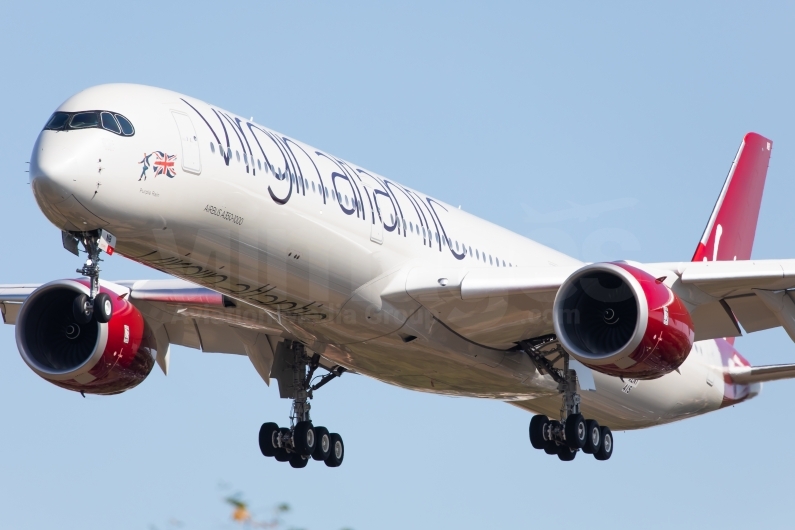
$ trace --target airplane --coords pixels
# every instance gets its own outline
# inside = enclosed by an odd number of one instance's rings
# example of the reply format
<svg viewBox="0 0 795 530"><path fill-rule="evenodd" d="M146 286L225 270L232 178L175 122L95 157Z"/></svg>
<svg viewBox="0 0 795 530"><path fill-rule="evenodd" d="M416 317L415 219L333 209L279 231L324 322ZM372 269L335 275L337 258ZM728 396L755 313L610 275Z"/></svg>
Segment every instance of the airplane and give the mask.
<svg viewBox="0 0 795 530"><path fill-rule="evenodd" d="M75 279L57 279L46 284L0 285L0 306L5 324L15 325L16 342L24 363L46 381L73 392L110 395L130 390L145 380L156 364L168 374L171 345L247 356L265 383L277 381L280 398L293 400L288 427L266 421L259 430L261 454L303 469L313 459L333 468L342 465L345 453L342 436L314 423L309 411L319 389L349 372L420 392L500 400L530 412L529 436L532 447L569 462L580 452L608 461L614 450L613 430L642 429L703 414L756 397L764 382L795 377L795 365L752 366L734 347L734 336L782 326L795 341L795 260L750 260L772 142L757 133L746 133L691 261L656 263L626 261L584 263L382 176L210 104L165 89L130 84L92 86L66 100L47 121L35 143L30 162L30 184L39 209L61 232L63 247L84 260ZM117 281L100 280L100 262L114 253L171 275L172 279Z"/></svg>

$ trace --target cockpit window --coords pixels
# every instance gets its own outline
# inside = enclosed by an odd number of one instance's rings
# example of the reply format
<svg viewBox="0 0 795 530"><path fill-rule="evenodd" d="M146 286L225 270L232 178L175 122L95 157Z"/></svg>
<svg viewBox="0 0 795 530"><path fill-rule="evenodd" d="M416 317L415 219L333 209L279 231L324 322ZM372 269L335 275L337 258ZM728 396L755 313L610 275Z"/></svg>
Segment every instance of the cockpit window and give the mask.
<svg viewBox="0 0 795 530"><path fill-rule="evenodd" d="M92 111L84 111L72 113L62 112L57 112L53 114L45 126L45 130L65 131L77 129L96 128L101 128L118 135L123 136L132 136L135 132L133 125L128 119L120 114L107 111L94 110Z"/></svg>
<svg viewBox="0 0 795 530"><path fill-rule="evenodd" d="M101 112L101 119L102 127L117 134L121 134L120 128L116 120L112 114L108 112Z"/></svg>
<svg viewBox="0 0 795 530"><path fill-rule="evenodd" d="M69 124L70 128L77 129L98 127L98 116L96 112L81 112L75 114L72 118Z"/></svg>
<svg viewBox="0 0 795 530"><path fill-rule="evenodd" d="M120 114L115 114L116 117L121 128L122 132L125 136L130 136L134 134L134 129L130 121Z"/></svg>
<svg viewBox="0 0 795 530"><path fill-rule="evenodd" d="M68 121L70 117L70 113L60 112L55 112L45 126L45 129L49 129L58 130L63 128Z"/></svg>

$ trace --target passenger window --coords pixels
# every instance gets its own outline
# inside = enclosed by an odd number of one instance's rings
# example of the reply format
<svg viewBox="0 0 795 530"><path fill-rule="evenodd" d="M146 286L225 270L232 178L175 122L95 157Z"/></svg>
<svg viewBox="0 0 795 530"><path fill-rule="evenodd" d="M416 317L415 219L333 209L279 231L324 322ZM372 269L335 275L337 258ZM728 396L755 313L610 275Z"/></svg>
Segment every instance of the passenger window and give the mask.
<svg viewBox="0 0 795 530"><path fill-rule="evenodd" d="M261 169L262 165L261 167L261 162L258 158L257 160L257 168L260 169Z"/></svg>
<svg viewBox="0 0 795 530"><path fill-rule="evenodd" d="M212 154L213 153L215 153L215 147L213 142L210 142L210 146Z"/></svg>
<svg viewBox="0 0 795 530"><path fill-rule="evenodd" d="M128 119L123 116L119 114L114 114L121 128L122 133L126 136L130 136L134 134L134 129L131 123Z"/></svg>
<svg viewBox="0 0 795 530"><path fill-rule="evenodd" d="M63 129L67 122L70 116L69 113L61 112L55 112L48 121L44 128L46 130L58 130Z"/></svg>
<svg viewBox="0 0 795 530"><path fill-rule="evenodd" d="M108 112L101 112L101 122L104 129L108 130L117 134L122 134L119 126L112 114Z"/></svg>
<svg viewBox="0 0 795 530"><path fill-rule="evenodd" d="M70 127L75 129L88 128L94 128L98 127L99 121L98 114L95 112L80 112L73 116L70 123Z"/></svg>
<svg viewBox="0 0 795 530"><path fill-rule="evenodd" d="M239 151L237 151L235 152L237 161L240 162L240 156Z"/></svg>
<svg viewBox="0 0 795 530"><path fill-rule="evenodd" d="M489 255L489 262L492 266L493 264L492 257L493 256Z"/></svg>
<svg viewBox="0 0 795 530"><path fill-rule="evenodd" d="M245 163L248 164L248 161L247 154L244 150L243 158Z"/></svg>
<svg viewBox="0 0 795 530"><path fill-rule="evenodd" d="M315 184L316 183L312 182L312 190L313 192L317 191L315 189Z"/></svg>

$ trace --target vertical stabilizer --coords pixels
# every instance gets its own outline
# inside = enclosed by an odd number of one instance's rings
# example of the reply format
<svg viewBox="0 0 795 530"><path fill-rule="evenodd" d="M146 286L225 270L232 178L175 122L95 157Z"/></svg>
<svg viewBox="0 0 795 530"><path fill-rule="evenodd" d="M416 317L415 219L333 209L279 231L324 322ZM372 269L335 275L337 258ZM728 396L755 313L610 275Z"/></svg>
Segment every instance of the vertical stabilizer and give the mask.
<svg viewBox="0 0 795 530"><path fill-rule="evenodd" d="M746 260L750 259L772 146L772 142L756 133L747 133L744 138L733 163L702 237L691 261L717 261Z"/></svg>

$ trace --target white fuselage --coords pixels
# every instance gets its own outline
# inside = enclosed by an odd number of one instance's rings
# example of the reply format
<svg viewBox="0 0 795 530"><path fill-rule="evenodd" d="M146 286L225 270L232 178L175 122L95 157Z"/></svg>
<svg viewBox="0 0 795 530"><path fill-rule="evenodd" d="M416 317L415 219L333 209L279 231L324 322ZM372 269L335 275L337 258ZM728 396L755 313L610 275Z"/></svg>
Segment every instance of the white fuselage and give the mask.
<svg viewBox="0 0 795 530"><path fill-rule="evenodd" d="M577 260L359 167L206 103L170 91L134 85L105 85L85 90L66 101L59 109L68 112L102 109L122 113L135 125L135 134L126 138L100 129L41 132L31 160L32 185L38 204L50 220L60 228L74 231L103 228L118 237L116 252L154 268L218 291L239 303L241 325L298 338L329 359L352 370L403 387L430 392L507 400L524 408L556 416L561 404L554 381L539 374L525 354L509 350L517 339L537 336L548 330L550 300L528 300L521 313L539 317L516 318L517 311L489 300L464 303L443 315L433 313L433 303L419 303L405 293L405 271L413 265L456 271L495 268L578 267ZM658 379L640 382L601 375L581 373L585 414L615 429L641 428L715 410L727 402L726 359L718 347L731 348L725 341L705 341L698 344L680 370ZM748 398L758 389L731 390Z"/></svg>

